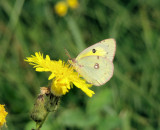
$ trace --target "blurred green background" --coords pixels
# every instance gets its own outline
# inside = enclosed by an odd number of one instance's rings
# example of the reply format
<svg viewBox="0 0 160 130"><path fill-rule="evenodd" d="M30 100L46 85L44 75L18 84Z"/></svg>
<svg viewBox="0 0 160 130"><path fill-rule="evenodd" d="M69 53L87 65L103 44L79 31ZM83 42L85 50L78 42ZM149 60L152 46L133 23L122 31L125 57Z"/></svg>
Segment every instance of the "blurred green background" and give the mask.
<svg viewBox="0 0 160 130"><path fill-rule="evenodd" d="M54 114L50 114L43 126L42 130L127 130L160 130L160 0L135 0L131 1L123 0L80 0L78 9L73 10L69 9L66 16L60 17L55 14L54 7L58 1L52 0L0 0L0 104L4 104L8 112L7 121L8 130L29 130L35 128L35 124L31 119L29 115L39 91L40 87L49 85L48 79L49 73L42 73L36 72L28 63L24 62L25 57L40 51L45 55L50 55L51 59L56 60L60 59L67 61L68 58L65 54L64 47L68 50L72 57L76 57L83 49L95 43L107 38L115 38L117 42L117 48L114 62L115 70L112 79L107 83L101 87L92 87L96 94L91 98L75 87L68 93L62 97L58 111Z"/></svg>

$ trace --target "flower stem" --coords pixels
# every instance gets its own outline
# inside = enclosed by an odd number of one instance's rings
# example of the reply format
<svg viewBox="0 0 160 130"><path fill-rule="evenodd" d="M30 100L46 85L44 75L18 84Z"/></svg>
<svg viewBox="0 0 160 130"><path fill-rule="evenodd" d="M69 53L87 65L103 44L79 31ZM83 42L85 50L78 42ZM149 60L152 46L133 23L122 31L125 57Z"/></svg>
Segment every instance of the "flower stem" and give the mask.
<svg viewBox="0 0 160 130"><path fill-rule="evenodd" d="M50 112L47 112L45 117L43 121L41 122L37 122L36 125L36 129L34 130L40 130L40 129L45 121L49 113Z"/></svg>

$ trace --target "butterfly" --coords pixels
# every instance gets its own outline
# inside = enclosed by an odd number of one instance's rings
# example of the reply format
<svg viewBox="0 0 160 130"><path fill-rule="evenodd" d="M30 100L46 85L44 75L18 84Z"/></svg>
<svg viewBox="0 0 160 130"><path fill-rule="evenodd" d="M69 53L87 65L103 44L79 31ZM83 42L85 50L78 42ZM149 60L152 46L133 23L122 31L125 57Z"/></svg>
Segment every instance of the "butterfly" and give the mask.
<svg viewBox="0 0 160 130"><path fill-rule="evenodd" d="M70 64L71 63L75 69L87 82L96 86L100 86L104 84L108 81L110 80L113 75L114 68L113 64L113 60L115 55L116 49L116 41L113 39L105 39L89 47L84 50L74 59L69 60Z"/></svg>

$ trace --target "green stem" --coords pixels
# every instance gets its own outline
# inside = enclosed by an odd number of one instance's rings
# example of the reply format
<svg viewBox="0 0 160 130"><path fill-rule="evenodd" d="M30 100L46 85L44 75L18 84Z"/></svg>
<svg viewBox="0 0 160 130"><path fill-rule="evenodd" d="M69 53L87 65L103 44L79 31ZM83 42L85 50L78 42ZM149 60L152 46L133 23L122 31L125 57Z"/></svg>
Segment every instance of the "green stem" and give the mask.
<svg viewBox="0 0 160 130"><path fill-rule="evenodd" d="M41 122L37 122L36 125L36 129L34 130L40 130L40 129L42 126L47 117L49 113L50 112L47 112L45 117L43 121Z"/></svg>

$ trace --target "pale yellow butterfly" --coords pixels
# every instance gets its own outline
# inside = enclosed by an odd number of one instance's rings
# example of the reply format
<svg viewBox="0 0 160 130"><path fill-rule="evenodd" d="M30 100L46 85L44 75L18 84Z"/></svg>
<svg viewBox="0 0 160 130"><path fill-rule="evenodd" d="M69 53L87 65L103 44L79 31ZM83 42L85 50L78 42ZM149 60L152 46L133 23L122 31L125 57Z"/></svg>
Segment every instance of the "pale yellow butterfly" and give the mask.
<svg viewBox="0 0 160 130"><path fill-rule="evenodd" d="M70 63L74 66L76 71L81 75L82 75L85 80L89 83L94 84L92 85L99 86L105 84L106 82L110 80L110 79L113 75L114 68L113 64L113 60L115 55L116 47L116 41L113 39L105 39L89 47L83 51L74 59L70 60Z"/></svg>

